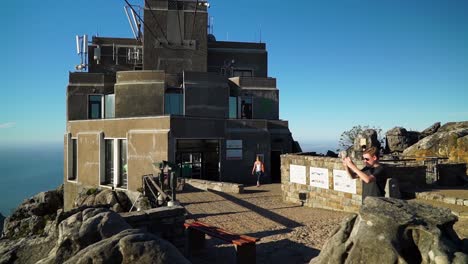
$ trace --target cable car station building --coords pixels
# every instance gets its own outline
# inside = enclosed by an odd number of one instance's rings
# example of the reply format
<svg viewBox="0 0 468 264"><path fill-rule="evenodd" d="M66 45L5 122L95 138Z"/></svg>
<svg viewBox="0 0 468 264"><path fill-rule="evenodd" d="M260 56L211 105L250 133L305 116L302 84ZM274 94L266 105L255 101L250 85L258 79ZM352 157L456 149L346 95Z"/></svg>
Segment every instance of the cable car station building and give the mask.
<svg viewBox="0 0 468 264"><path fill-rule="evenodd" d="M266 181L280 182L280 155L298 150L299 146L294 142L286 121L279 119L279 92L274 78L268 77L266 48L264 43L252 43L217 41L208 31L207 2L188 0L183 1L147 0L139 22L136 18L134 25L135 39L95 37L88 43L85 37L77 37L78 52L86 58L78 67L79 71L69 73L69 83L67 87L67 123L64 144L64 166L65 206L69 209L73 200L83 187L106 188L117 188L134 191L142 187L142 176L156 173L157 168L152 164L165 160L182 165L183 177L238 183L255 183L256 179L251 173L252 165L257 154L264 160ZM134 11L129 14L138 17L138 13ZM141 26L144 36L137 30Z"/></svg>

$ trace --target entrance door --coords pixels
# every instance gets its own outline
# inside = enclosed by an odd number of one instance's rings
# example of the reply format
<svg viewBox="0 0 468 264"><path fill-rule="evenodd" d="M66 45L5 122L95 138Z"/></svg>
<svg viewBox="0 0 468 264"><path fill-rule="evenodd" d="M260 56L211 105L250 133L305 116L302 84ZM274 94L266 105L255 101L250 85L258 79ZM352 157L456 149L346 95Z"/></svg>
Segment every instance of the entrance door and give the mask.
<svg viewBox="0 0 468 264"><path fill-rule="evenodd" d="M182 177L215 181L219 181L219 140L205 139L178 139L177 141L176 158L176 162L182 167Z"/></svg>
<svg viewBox="0 0 468 264"><path fill-rule="evenodd" d="M271 151L271 177L272 183L280 183L281 181L281 162L280 155L283 153L280 151Z"/></svg>

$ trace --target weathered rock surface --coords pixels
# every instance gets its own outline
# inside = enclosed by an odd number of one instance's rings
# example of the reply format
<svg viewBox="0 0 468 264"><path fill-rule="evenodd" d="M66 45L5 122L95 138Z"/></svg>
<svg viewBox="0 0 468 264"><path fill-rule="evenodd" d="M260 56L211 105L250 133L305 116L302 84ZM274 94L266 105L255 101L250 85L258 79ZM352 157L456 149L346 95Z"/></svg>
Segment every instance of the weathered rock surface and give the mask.
<svg viewBox="0 0 468 264"><path fill-rule="evenodd" d="M386 152L388 153L399 152L403 152L405 149L414 144L421 138L421 133L414 131L408 131L402 127L395 127L386 132Z"/></svg>
<svg viewBox="0 0 468 264"><path fill-rule="evenodd" d="M54 222L46 236L34 236L17 239L0 239L0 263L40 263L44 264L61 263L189 263L174 246L168 242L142 230L133 229L120 215L109 209L101 207L102 208L77 208L70 212L59 212Z"/></svg>
<svg viewBox="0 0 468 264"><path fill-rule="evenodd" d="M191 263L185 259L173 245L151 234L134 229L129 229L109 238L103 240L81 251L64 263L67 263L115 263L186 263Z"/></svg>
<svg viewBox="0 0 468 264"><path fill-rule="evenodd" d="M380 148L381 145L378 139L378 134L376 130L372 129L367 129L357 135L354 141L354 145L353 147L355 151L357 151L362 150L362 146L365 145L367 149L368 148L373 146L379 148Z"/></svg>
<svg viewBox="0 0 468 264"><path fill-rule="evenodd" d="M443 132L445 132L459 129L463 128L468 129L468 121L464 121L460 122L449 122L443 125L438 131Z"/></svg>
<svg viewBox="0 0 468 264"><path fill-rule="evenodd" d="M449 158L449 161L457 162L468 163L468 127L464 128L462 124L451 124L449 125L445 125L432 135L424 138L412 146L406 149L403 153L406 156L412 156L421 157L428 156L445 157ZM447 130L452 127L454 129Z"/></svg>
<svg viewBox="0 0 468 264"><path fill-rule="evenodd" d="M424 137L430 136L431 135L437 132L440 127L441 127L441 123L439 122L437 122L435 123L421 132L421 136Z"/></svg>
<svg viewBox="0 0 468 264"><path fill-rule="evenodd" d="M377 263L382 264L395 263L468 263L468 255L461 250L462 243L453 229L453 225L458 219L447 209L435 208L428 205L407 202L400 199L367 197L358 215L354 215L345 220L334 234L326 243L319 256L311 260L312 264L325 263Z"/></svg>
<svg viewBox="0 0 468 264"><path fill-rule="evenodd" d="M26 200L13 212L11 216L5 219L4 230L4 237L9 238L17 238L41 234L45 231L45 227L52 221L55 219L56 214L59 209L63 208L63 187L60 187L56 190L42 192Z"/></svg>
<svg viewBox="0 0 468 264"><path fill-rule="evenodd" d="M88 208L69 217L62 221L58 227L58 236L56 245L49 256L49 257L39 263L62 263L74 255L81 250L92 244L117 234L124 230L132 228L125 221L125 220L116 213L107 209L101 208Z"/></svg>
<svg viewBox="0 0 468 264"><path fill-rule="evenodd" d="M128 212L130 209L132 204L125 192L117 190L118 191L113 191L109 189L100 190L94 189L89 189L85 192L81 193L76 199L74 205L75 207L88 206L105 205L109 205L114 211L119 212Z"/></svg>

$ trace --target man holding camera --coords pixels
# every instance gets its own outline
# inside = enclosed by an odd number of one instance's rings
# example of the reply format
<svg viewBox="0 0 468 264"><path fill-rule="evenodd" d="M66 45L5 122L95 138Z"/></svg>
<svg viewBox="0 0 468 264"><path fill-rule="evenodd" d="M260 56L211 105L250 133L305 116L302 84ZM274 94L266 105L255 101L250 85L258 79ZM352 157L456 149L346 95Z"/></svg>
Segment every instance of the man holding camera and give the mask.
<svg viewBox="0 0 468 264"><path fill-rule="evenodd" d="M363 160L366 166L362 169L359 169L354 163L350 157L345 157L343 160L343 164L348 174L354 179L359 178L362 182L362 202L368 196L385 197L385 186L387 178L384 167L379 162L379 150L375 147L371 147L363 151Z"/></svg>

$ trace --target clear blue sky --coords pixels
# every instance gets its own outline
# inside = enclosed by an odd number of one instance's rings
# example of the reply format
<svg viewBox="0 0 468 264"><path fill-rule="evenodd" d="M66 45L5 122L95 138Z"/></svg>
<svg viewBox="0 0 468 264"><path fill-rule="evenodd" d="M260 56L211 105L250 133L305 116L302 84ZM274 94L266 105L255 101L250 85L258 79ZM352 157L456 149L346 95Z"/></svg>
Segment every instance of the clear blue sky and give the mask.
<svg viewBox="0 0 468 264"><path fill-rule="evenodd" d="M218 40L258 42L261 34L269 53L269 76L277 78L280 91L280 117L289 121L293 136L302 143L337 142L341 133L355 125L368 125L380 127L385 131L395 126L403 126L409 129L421 130L438 121L442 122L468 120L468 1L462 0L342 0L312 1L244 0L228 1L212 0L209 12L214 18L214 33ZM3 52L1 69L0 147L9 143L21 143L61 142L65 131L65 96L68 74L80 60L75 52L75 34L83 34L116 37L132 37L131 31L123 10L124 0L37 1L20 0L3 2L0 20L3 30L0 47ZM130 2L142 5L144 0Z"/></svg>

